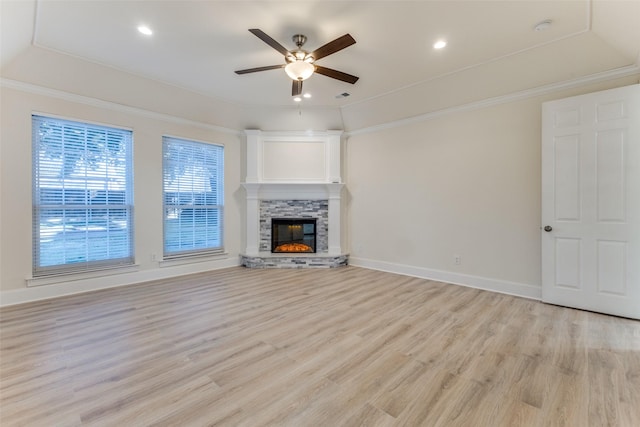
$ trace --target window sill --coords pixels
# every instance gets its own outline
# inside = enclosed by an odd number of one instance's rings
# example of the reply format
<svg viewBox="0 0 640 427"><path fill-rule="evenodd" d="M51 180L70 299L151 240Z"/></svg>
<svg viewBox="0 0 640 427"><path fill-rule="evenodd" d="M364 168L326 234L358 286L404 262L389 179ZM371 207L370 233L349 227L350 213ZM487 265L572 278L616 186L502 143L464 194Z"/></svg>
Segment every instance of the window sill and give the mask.
<svg viewBox="0 0 640 427"><path fill-rule="evenodd" d="M44 276L27 278L26 283L27 287L32 287L76 281L97 278L107 276L111 276L115 274L121 274L135 272L139 270L139 264L130 264L132 265L108 267L87 271L55 274Z"/></svg>
<svg viewBox="0 0 640 427"><path fill-rule="evenodd" d="M169 267L189 264L220 260L223 259L227 259L229 254L226 252L219 252L221 253L209 254L195 255L180 257L166 259L158 262L158 267Z"/></svg>

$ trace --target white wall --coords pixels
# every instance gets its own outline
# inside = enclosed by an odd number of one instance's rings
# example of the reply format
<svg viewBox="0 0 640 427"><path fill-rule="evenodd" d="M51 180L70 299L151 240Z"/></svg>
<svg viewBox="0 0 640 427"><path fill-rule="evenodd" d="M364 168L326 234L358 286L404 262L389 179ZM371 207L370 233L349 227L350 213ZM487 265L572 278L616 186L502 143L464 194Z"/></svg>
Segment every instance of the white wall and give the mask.
<svg viewBox="0 0 640 427"><path fill-rule="evenodd" d="M540 270L541 124L541 102L603 89L637 83L638 76L627 78L484 108L450 114L402 126L353 135L347 141L346 180L349 193L348 216L351 264L364 266L489 289L536 298L540 297L541 274ZM461 265L454 264L454 255L460 255Z"/></svg>
<svg viewBox="0 0 640 427"><path fill-rule="evenodd" d="M46 90L36 90L5 86L1 91L0 172L0 303L5 304L237 265L239 253L244 246L244 193L240 186L245 154L239 134L216 126L79 97ZM540 294L540 107L543 101L637 83L636 75L611 81L493 106L450 113L383 130L353 132L345 145L343 161L347 187L347 226L352 264L502 291L537 298ZM131 128L134 132L136 270L130 272L28 288L25 280L31 276L31 116L35 112ZM162 254L161 170L161 138L165 134L225 144L225 234L228 256L197 263L161 266L151 259L151 254ZM453 265L453 254L461 255L461 265ZM392 226L387 221L391 219L398 219Z"/></svg>
<svg viewBox="0 0 640 427"><path fill-rule="evenodd" d="M42 94L4 87L1 93L2 115L0 173L1 196L0 251L0 278L1 304L7 304L33 299L202 271L238 264L238 256L242 243L244 196L240 187L241 137L234 131L227 132L212 126L105 103L84 103L80 97L77 103L71 94L67 97L49 96L45 90ZM26 279L31 277L31 232L31 116L34 112L60 116L71 119L129 128L133 129L134 147L135 260L138 265L133 271L97 277L80 275L81 281L64 279L60 283L27 288ZM203 141L225 144L225 249L229 255L208 259L198 263L161 265L156 261L152 261L152 253L160 258L162 253L162 138L165 134Z"/></svg>

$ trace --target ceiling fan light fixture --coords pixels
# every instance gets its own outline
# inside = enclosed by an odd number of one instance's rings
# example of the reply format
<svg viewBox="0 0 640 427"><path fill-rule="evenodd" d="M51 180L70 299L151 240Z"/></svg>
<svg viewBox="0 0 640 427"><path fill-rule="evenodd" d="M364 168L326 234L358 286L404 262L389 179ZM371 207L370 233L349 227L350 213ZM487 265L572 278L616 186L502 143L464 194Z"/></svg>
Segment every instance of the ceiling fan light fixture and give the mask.
<svg viewBox="0 0 640 427"><path fill-rule="evenodd" d="M301 81L308 79L315 71L315 67L311 63L300 60L295 61L290 63L285 66L285 71L290 78L294 80Z"/></svg>

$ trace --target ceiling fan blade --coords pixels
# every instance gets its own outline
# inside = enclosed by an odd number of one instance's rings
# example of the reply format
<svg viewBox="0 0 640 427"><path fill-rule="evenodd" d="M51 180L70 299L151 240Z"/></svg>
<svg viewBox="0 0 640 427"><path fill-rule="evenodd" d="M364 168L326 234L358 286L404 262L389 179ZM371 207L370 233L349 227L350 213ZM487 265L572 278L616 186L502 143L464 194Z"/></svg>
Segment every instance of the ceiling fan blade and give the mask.
<svg viewBox="0 0 640 427"><path fill-rule="evenodd" d="M261 30L259 29L249 29L249 31L259 38L264 42L279 52L284 56L287 56L289 53L289 51L279 43Z"/></svg>
<svg viewBox="0 0 640 427"><path fill-rule="evenodd" d="M321 66L315 65L315 72L335 79L343 81L348 83L355 84L360 77L355 76L339 71Z"/></svg>
<svg viewBox="0 0 640 427"><path fill-rule="evenodd" d="M355 39L349 34L346 34L320 47L314 51L310 55L316 60L332 54L356 43Z"/></svg>
<svg viewBox="0 0 640 427"><path fill-rule="evenodd" d="M284 68L286 64L281 64L283 65L275 65L269 66L259 67L248 69L238 70L234 72L237 74L244 74L262 71L277 69Z"/></svg>
<svg viewBox="0 0 640 427"><path fill-rule="evenodd" d="M298 96L302 94L302 88L303 82L298 80L294 80L292 86L292 96Z"/></svg>

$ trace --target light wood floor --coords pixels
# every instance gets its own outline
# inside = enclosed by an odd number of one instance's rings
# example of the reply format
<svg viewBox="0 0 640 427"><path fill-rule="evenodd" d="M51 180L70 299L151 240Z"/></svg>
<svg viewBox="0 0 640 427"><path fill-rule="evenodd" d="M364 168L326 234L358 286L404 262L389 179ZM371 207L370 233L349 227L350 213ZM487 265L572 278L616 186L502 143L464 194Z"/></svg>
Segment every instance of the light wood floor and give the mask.
<svg viewBox="0 0 640 427"><path fill-rule="evenodd" d="M1 310L0 423L3 427L19 425L32 426L188 426L211 425L238 426L580 426L640 426L640 322L554 306L515 297L352 267L327 270L254 270L237 268L10 307Z"/></svg>

